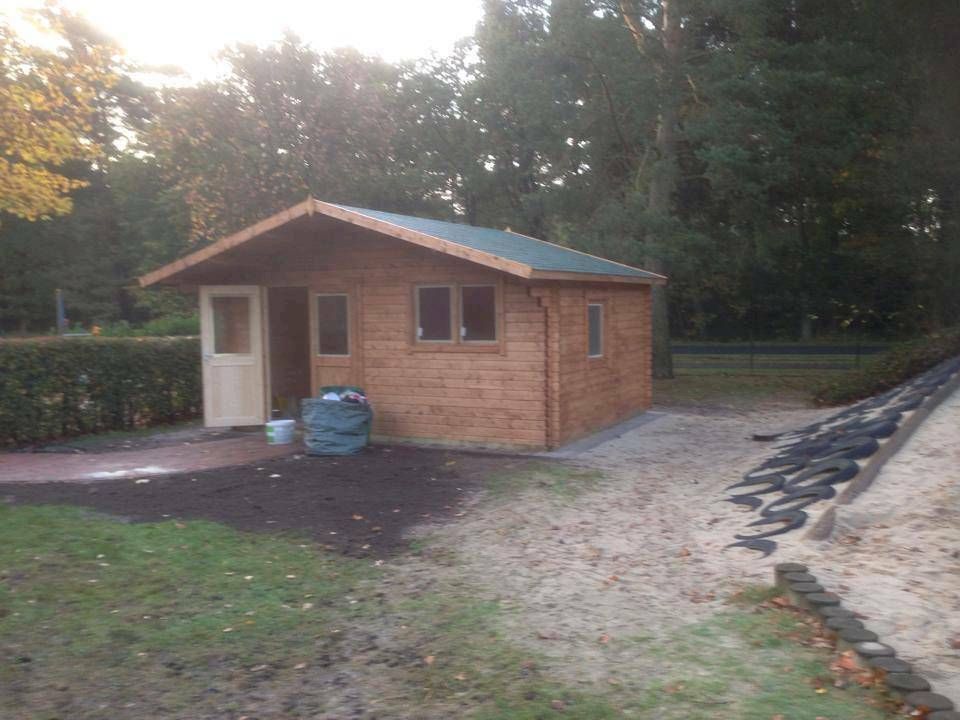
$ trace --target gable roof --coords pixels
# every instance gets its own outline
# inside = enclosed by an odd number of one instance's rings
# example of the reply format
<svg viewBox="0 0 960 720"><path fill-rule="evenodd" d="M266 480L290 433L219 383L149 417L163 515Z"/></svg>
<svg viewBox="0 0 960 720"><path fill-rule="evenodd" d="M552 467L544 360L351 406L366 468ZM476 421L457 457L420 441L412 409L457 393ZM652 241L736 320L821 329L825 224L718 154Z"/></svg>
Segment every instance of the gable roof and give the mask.
<svg viewBox="0 0 960 720"><path fill-rule="evenodd" d="M304 215L320 214L369 229L379 233L528 279L561 280L663 284L667 279L660 275L513 232L328 203L309 198L303 202L200 250L194 252L139 278L142 287L155 284Z"/></svg>

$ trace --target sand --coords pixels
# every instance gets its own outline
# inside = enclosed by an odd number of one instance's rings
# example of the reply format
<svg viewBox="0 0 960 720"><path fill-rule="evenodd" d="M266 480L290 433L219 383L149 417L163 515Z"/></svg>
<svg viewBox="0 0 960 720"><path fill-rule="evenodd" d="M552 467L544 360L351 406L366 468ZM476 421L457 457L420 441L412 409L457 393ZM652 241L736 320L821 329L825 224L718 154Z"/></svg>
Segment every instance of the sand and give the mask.
<svg viewBox="0 0 960 720"><path fill-rule="evenodd" d="M754 431L799 427L830 415L831 411L764 409L746 412L670 411L575 458L574 463L603 471L606 479L599 488L565 501L534 492L500 505L479 504L462 522L433 529L444 543L456 548L466 574L510 608L511 637L556 660L554 670L573 683L634 676L664 662L646 657L642 642L612 642L618 640L663 639L680 626L697 621L722 609L729 596L745 584L770 584L774 563L803 561L853 608L869 616L865 623L898 649L938 690L960 702L960 652L947 644L960 632L960 443L960 392L935 412L863 495L840 511L836 533L826 541L806 541L803 529L777 538L782 546L767 560L746 549L723 550L756 514L722 501L724 488L776 450L749 438ZM834 501L810 507L812 525Z"/></svg>

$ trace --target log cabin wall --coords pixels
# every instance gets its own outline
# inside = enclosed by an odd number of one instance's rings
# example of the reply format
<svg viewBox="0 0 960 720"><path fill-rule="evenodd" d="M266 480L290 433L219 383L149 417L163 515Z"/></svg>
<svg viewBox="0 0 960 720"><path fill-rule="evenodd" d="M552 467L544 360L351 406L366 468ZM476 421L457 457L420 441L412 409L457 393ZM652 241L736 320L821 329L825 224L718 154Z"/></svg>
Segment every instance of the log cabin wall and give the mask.
<svg viewBox="0 0 960 720"><path fill-rule="evenodd" d="M267 242L255 240L221 256L215 266L206 263L188 272L184 282L191 284L253 284L267 286L307 286L312 293L342 292L351 294L351 359L343 366L322 365L314 353L313 390L325 384L356 384L364 387L374 407L374 435L385 438L541 448L547 445L545 355L546 313L531 293L529 284L505 274L362 229L314 218L314 225L273 237ZM498 342L492 345L426 344L415 341L414 288L422 284L488 284L496 284L498 296Z"/></svg>
<svg viewBox="0 0 960 720"><path fill-rule="evenodd" d="M556 444L563 444L610 426L649 408L651 404L651 329L650 286L592 285L579 284L562 286L557 292L559 336L559 367L557 411L559 428ZM603 357L588 357L587 305L592 303L603 305Z"/></svg>

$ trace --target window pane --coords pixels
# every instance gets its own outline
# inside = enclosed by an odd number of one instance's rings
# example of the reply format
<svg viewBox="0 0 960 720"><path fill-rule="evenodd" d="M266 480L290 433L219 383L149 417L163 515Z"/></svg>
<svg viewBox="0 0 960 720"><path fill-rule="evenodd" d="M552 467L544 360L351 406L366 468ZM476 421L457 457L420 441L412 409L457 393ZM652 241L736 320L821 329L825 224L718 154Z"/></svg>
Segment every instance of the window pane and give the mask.
<svg viewBox="0 0 960 720"><path fill-rule="evenodd" d="M447 287L423 287L418 289L418 306L419 340L451 340L451 289Z"/></svg>
<svg viewBox="0 0 960 720"><path fill-rule="evenodd" d="M496 329L495 286L465 286L461 288L462 296L462 307L463 341L491 341L496 340Z"/></svg>
<svg viewBox="0 0 960 720"><path fill-rule="evenodd" d="M250 343L250 298L242 296L228 297L216 296L211 299L213 317L214 345L214 353L219 354L243 354L251 352Z"/></svg>
<svg viewBox="0 0 960 720"><path fill-rule="evenodd" d="M348 301L346 295L322 295L317 297L318 339L318 352L322 355L349 355L349 340Z"/></svg>
<svg viewBox="0 0 960 720"><path fill-rule="evenodd" d="M588 355L592 357L602 356L603 352L603 305L599 304L588 304Z"/></svg>

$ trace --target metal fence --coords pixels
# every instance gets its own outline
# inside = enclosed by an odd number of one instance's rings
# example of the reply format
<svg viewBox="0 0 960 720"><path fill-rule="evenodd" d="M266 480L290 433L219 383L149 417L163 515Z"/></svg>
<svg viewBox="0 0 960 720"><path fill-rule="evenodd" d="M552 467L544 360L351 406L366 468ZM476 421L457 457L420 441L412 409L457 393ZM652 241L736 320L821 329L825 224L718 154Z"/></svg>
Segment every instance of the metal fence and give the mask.
<svg viewBox="0 0 960 720"><path fill-rule="evenodd" d="M886 350L889 346L879 343L829 344L772 343L674 343L672 349L675 369L682 371L765 371L798 372L821 370L844 371L862 367L866 359Z"/></svg>

